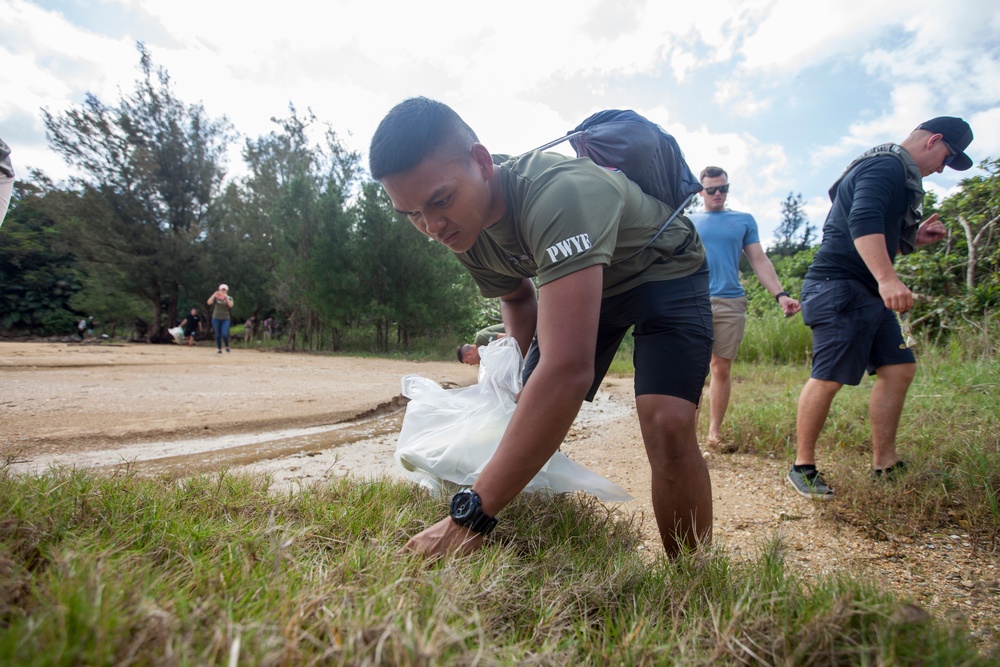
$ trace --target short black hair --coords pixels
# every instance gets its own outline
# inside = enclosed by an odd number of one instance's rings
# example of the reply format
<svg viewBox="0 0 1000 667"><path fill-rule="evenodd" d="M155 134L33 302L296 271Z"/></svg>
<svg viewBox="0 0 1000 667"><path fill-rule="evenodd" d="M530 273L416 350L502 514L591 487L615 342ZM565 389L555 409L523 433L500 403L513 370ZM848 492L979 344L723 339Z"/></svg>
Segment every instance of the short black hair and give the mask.
<svg viewBox="0 0 1000 667"><path fill-rule="evenodd" d="M723 169L716 166L707 166L700 174L699 180L704 180L705 177L714 178L721 176L725 176L728 181L728 173Z"/></svg>
<svg viewBox="0 0 1000 667"><path fill-rule="evenodd" d="M380 181L386 176L408 170L416 166L433 153L443 147L462 153L479 139L474 132L455 111L445 104L423 97L414 97L401 102L391 109L380 123L370 143L369 158L369 169L373 179Z"/></svg>
<svg viewBox="0 0 1000 667"><path fill-rule="evenodd" d="M464 351L470 346L467 344L463 344L458 346L457 351L457 358L459 362L464 362Z"/></svg>

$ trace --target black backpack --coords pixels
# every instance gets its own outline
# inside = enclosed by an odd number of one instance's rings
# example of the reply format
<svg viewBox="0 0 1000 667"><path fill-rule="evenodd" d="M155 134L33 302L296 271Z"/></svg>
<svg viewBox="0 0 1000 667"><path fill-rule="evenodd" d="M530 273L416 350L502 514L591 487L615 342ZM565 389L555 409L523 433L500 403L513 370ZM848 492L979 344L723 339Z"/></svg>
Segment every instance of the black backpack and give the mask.
<svg viewBox="0 0 1000 667"><path fill-rule="evenodd" d="M651 121L631 110L605 110L593 114L566 135L536 148L535 152L545 150L569 140L578 157L589 157L595 164L620 170L646 193L665 203L673 209L673 213L646 245L653 242L677 215L684 210L702 189L700 182L691 171L675 138Z"/></svg>

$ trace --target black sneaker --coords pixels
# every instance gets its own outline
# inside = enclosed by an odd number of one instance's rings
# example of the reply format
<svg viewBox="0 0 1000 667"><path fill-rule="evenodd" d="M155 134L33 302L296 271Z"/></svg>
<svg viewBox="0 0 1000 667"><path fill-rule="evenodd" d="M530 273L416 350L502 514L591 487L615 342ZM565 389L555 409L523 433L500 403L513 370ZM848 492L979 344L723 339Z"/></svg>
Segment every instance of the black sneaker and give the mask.
<svg viewBox="0 0 1000 667"><path fill-rule="evenodd" d="M788 474L786 478L789 483L797 493L804 497L814 500L819 500L823 501L831 499L835 493L824 481L820 472L816 470L806 471L797 471L793 469Z"/></svg>

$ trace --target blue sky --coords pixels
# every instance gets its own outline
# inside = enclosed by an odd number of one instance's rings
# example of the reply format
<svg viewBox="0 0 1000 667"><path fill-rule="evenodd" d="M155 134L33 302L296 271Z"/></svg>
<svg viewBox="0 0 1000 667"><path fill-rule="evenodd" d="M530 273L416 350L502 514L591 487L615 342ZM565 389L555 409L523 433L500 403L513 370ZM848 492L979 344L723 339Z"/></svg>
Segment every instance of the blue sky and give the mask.
<svg viewBox="0 0 1000 667"><path fill-rule="evenodd" d="M243 136L255 137L273 130L270 119L287 115L288 105L310 110L362 154L381 116L397 101L418 94L450 103L476 130L482 142L494 152L519 153L563 134L593 112L605 108L633 108L675 134L694 172L711 163L730 173L729 207L754 214L766 246L780 220L780 204L790 192L803 194L810 223L820 227L830 205L825 192L851 159L870 145L903 139L919 122L938 115L960 115L971 123L976 137L968 152L974 162L1000 155L1000 3L979 1L763 0L683 4L667 0L509 0L501 4L384 0L273 1L177 0L0 0L0 136L12 147L15 170L39 169L59 181L72 174L47 145L40 109L60 112L80 103L89 91L108 104L130 90L139 73L136 41L144 41L156 64L167 69L182 100L203 105L211 116L226 116ZM965 174L951 171L925 179L925 186L944 197ZM239 176L238 145L228 165L233 176Z"/></svg>

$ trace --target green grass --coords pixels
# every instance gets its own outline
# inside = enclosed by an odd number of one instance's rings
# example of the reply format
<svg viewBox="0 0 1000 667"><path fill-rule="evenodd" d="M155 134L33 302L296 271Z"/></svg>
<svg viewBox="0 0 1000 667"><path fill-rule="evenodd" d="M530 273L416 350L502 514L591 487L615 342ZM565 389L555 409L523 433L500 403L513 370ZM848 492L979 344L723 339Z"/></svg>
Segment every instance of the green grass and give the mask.
<svg viewBox="0 0 1000 667"><path fill-rule="evenodd" d="M125 469L108 478L63 469L36 477L14 477L5 468L0 476L0 664L37 665L115 664L120 665L312 664L367 665L619 665L869 664L990 665L962 634L865 582L846 576L805 582L787 571L779 544L770 543L752 560L736 559L716 549L687 555L674 563L642 556L638 528L592 500L577 496L519 496L484 549L468 558L429 565L399 552L407 537L444 513L445 503L410 485L382 480L360 483L345 479L292 495L273 493L266 477L219 475L178 481L142 478Z"/></svg>
<svg viewBox="0 0 1000 667"><path fill-rule="evenodd" d="M878 484L869 479L872 446L867 404L874 379L866 376L858 387L844 386L836 396L816 449L820 468L835 475L839 501L830 505L830 515L864 529L879 540L895 534L912 537L946 528L968 533L975 547L989 551L1000 548L1000 402L1000 369L996 338L983 337L977 329L967 332L965 347L950 342L935 346L924 340L915 348L918 360L917 375L908 393L897 437L897 451L910 465L911 472L894 485ZM794 456L797 397L809 375L809 363L785 364L776 361L748 363L741 352L732 370L733 392L723 431L736 450L791 461ZM701 410L701 433L707 429L708 410Z"/></svg>
<svg viewBox="0 0 1000 667"><path fill-rule="evenodd" d="M740 346L739 358L746 362L790 363L805 363L810 359L812 342L810 329L802 323L801 316L797 315L791 318L785 318L781 313L772 309L759 316L751 316L748 320L744 338Z"/></svg>

